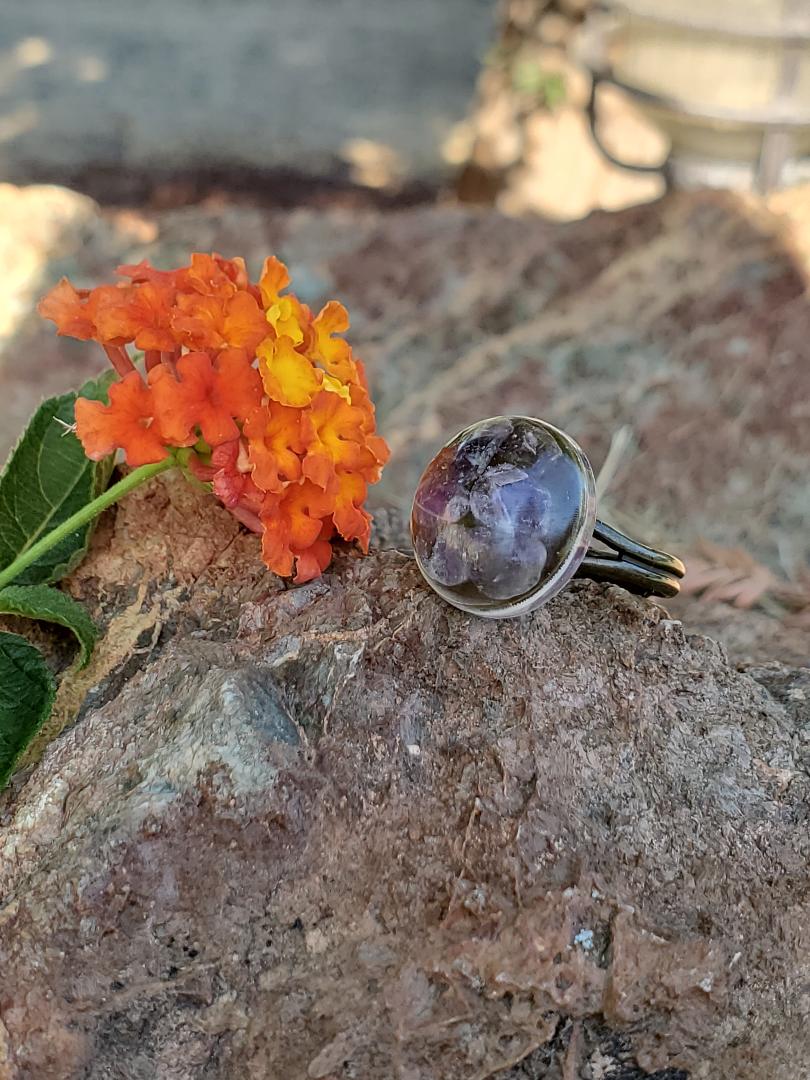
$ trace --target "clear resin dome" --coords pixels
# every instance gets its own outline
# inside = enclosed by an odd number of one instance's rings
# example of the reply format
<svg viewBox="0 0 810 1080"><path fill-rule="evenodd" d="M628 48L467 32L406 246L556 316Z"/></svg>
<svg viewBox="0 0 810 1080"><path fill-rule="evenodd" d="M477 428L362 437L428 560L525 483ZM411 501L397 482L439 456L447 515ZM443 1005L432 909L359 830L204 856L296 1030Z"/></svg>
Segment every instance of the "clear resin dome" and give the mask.
<svg viewBox="0 0 810 1080"><path fill-rule="evenodd" d="M572 578L588 549L595 523L596 507L594 477L589 462L577 444L563 432L540 420L514 416L486 419L462 431L439 452L424 471L413 501L411 529L416 560L425 578L437 593L459 609L490 618L518 616L539 606L557 593Z"/></svg>

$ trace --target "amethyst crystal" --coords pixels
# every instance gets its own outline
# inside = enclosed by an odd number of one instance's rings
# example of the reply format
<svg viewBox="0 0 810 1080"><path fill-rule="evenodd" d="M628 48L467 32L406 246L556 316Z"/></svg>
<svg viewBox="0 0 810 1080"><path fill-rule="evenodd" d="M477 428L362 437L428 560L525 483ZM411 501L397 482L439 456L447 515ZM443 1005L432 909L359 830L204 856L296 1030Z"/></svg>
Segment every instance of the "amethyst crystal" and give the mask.
<svg viewBox="0 0 810 1080"><path fill-rule="evenodd" d="M588 548L595 520L594 480L590 465L581 450L566 434L539 420L523 417L497 417L477 423L456 436L438 453L422 475L413 503L411 528L416 559L427 581L443 597L459 608L489 617L512 616L533 609L559 591L572 577Z"/></svg>

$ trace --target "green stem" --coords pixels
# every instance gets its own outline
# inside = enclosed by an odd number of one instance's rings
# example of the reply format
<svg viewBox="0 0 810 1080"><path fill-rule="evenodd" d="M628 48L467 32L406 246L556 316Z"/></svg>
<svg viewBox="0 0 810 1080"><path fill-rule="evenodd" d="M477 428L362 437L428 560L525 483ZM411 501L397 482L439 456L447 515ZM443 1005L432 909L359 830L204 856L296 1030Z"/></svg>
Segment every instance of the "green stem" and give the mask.
<svg viewBox="0 0 810 1080"><path fill-rule="evenodd" d="M0 572L0 589L7 585L45 553L73 533L88 523L105 509L118 501L124 496L153 477L176 466L177 462L174 456L170 456L159 462L145 465L134 470L63 522L21 554L9 565Z"/></svg>

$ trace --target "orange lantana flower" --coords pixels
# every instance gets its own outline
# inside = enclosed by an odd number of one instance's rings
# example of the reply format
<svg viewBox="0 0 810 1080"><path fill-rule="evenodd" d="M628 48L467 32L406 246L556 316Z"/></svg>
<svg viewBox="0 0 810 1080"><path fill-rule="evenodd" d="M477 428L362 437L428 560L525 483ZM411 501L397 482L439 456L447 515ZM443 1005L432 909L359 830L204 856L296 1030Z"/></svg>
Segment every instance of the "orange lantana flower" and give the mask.
<svg viewBox="0 0 810 1080"><path fill-rule="evenodd" d="M350 346L343 338L334 336L343 333L349 328L348 313L343 305L336 301L330 301L324 307L312 323L316 338L315 353L319 360L330 374L345 383L359 382L358 375Z"/></svg>
<svg viewBox="0 0 810 1080"><path fill-rule="evenodd" d="M91 305L95 299L96 338L103 343L127 344L133 342L139 350L174 350L176 343L176 337L171 328L170 319L174 293L173 288L147 281L137 287L120 285L97 290L91 296Z"/></svg>
<svg viewBox="0 0 810 1080"><path fill-rule="evenodd" d="M43 317L56 323L58 335L71 337L81 340L87 340L96 338L96 326L92 311L88 310L87 298L88 290L78 290L64 277L40 303L38 310Z"/></svg>
<svg viewBox="0 0 810 1080"><path fill-rule="evenodd" d="M270 399L284 405L300 408L308 406L319 391L323 381L323 371L313 365L311 358L296 349L293 340L285 335L278 338L268 338L258 347L259 366L265 390Z"/></svg>
<svg viewBox="0 0 810 1080"><path fill-rule="evenodd" d="M232 295L206 295L195 292L179 294L172 317L172 328L178 343L193 349L203 349L214 352L227 347L242 348L254 355L258 345L268 334L267 322L254 297L248 293L234 291Z"/></svg>
<svg viewBox="0 0 810 1080"><path fill-rule="evenodd" d="M262 542L262 549L266 564L277 573L287 577L292 573L293 562L300 554L313 546L321 536L324 520L329 518L334 507L334 501L324 492L310 482L305 480L300 483L290 485L281 494L268 496L263 507L261 518L264 526Z"/></svg>
<svg viewBox="0 0 810 1080"><path fill-rule="evenodd" d="M182 355L176 363L176 375L166 366L159 366L151 370L148 375L162 429L171 444L178 447L194 445L200 436L212 447L238 438L240 433L235 419L254 407L261 392L257 373L245 363L245 370L241 372L239 359L229 365L234 372L218 370L208 353L198 351ZM249 381L251 374L255 379L255 388L251 388ZM244 377L245 385L239 383Z"/></svg>
<svg viewBox="0 0 810 1080"><path fill-rule="evenodd" d="M266 319L272 328L276 338L288 337L296 347L309 343L304 340L312 336L310 331L311 315L308 308L293 295L282 297L279 294L290 285L290 277L286 266L273 256L265 261L259 287L266 314Z"/></svg>
<svg viewBox="0 0 810 1080"><path fill-rule="evenodd" d="M332 300L316 316L287 289L290 281L286 266L274 257L266 260L258 283L251 282L243 259L196 253L188 266L169 271L155 269L146 262L119 268L120 284L79 291L64 279L43 300L38 309L62 334L101 343L122 379L111 386L109 405L79 398L76 405L76 430L88 456L97 460L119 449L131 467L158 462L184 448L180 460L242 523L262 534L262 552L269 569L302 582L317 576L330 564L334 536L357 542L364 551L368 549L371 518L364 508L368 485L377 481L390 451L377 430L364 369L343 336L349 325L345 307ZM143 370L127 350L131 344L145 352Z"/></svg>
<svg viewBox="0 0 810 1080"><path fill-rule="evenodd" d="M233 295L235 290L258 292L251 288L245 263L242 258L226 259L216 254L196 253L192 255L190 266L183 272L183 279L195 291L202 295L217 295L225 299Z"/></svg>
<svg viewBox="0 0 810 1080"><path fill-rule="evenodd" d="M76 424L87 456L94 460L100 460L118 449L123 451L128 464L132 467L158 462L168 456L167 439L155 417L155 405L152 393L136 371L110 386L108 406L98 401L78 398L75 407Z"/></svg>
<svg viewBox="0 0 810 1080"><path fill-rule="evenodd" d="M255 481L264 491L275 493L283 489L286 483L300 480L303 474L302 463L306 448L302 432L303 410L289 408L270 400L266 405L253 410L247 417L242 431L248 442L248 458L251 465Z"/></svg>
<svg viewBox="0 0 810 1080"><path fill-rule="evenodd" d="M362 476L349 472L338 473L334 497L333 521L338 532L345 540L357 540L364 552L368 551L370 536L371 517L363 508L367 495L367 482Z"/></svg>
<svg viewBox="0 0 810 1080"><path fill-rule="evenodd" d="M321 391L313 400L312 405L303 418L306 452L303 462L303 475L325 490L335 483L337 471L376 474L379 470L380 462L365 438L364 425L366 417L362 409L347 402L338 394Z"/></svg>

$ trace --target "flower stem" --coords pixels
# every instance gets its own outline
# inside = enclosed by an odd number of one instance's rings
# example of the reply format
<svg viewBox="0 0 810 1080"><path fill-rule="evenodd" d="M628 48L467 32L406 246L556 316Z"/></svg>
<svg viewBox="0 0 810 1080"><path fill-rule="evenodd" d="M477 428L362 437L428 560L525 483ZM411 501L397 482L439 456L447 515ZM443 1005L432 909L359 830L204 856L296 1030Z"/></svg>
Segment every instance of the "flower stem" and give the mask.
<svg viewBox="0 0 810 1080"><path fill-rule="evenodd" d="M123 346L115 346L105 345L104 350L117 373L122 378L136 370L126 350Z"/></svg>
<svg viewBox="0 0 810 1080"><path fill-rule="evenodd" d="M92 520L105 509L118 501L124 496L153 477L176 466L177 462L172 455L158 462L145 465L135 469L83 507L22 553L10 564L0 571L0 589L7 585L49 550Z"/></svg>

